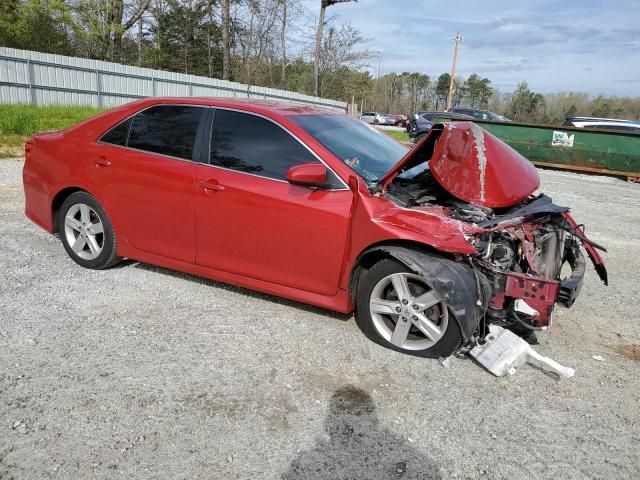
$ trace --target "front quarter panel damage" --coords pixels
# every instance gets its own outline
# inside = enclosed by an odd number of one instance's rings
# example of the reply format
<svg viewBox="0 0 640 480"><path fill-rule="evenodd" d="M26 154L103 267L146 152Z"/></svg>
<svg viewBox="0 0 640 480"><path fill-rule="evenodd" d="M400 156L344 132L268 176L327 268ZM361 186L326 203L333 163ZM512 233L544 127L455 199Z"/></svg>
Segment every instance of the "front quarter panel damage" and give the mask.
<svg viewBox="0 0 640 480"><path fill-rule="evenodd" d="M460 327L464 340L469 341L478 327L480 320L487 308L487 304L490 294L490 287L485 275L470 266L442 257L432 255L412 249L396 246L379 246L371 249L366 253L378 250L386 253L402 263L414 272L424 278L425 282L437 292L450 307L451 313Z"/></svg>
<svg viewBox="0 0 640 480"><path fill-rule="evenodd" d="M476 248L465 239L465 234L475 232L473 228L468 228L462 223L447 216L444 210L440 207L417 209L406 209L398 207L390 207L372 218L372 222L384 229L402 230L413 233L416 239L441 251L446 252L471 255L476 253Z"/></svg>

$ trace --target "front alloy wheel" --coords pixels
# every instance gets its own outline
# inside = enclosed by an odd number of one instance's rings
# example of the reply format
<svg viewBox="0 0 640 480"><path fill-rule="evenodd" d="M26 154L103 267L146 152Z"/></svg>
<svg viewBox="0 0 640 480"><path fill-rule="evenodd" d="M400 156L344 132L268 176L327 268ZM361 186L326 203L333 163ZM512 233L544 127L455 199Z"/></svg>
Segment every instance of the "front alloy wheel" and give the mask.
<svg viewBox="0 0 640 480"><path fill-rule="evenodd" d="M359 326L368 337L377 343L391 349L414 355L432 358L451 355L461 344L462 338L458 324L450 314L449 309L444 299L419 276L397 261L390 259L385 259L374 265L361 279L357 294L357 311L356 319Z"/></svg>
<svg viewBox="0 0 640 480"><path fill-rule="evenodd" d="M449 321L448 310L441 297L434 290L427 286L419 276L411 273L400 272L391 274L380 280L374 287L370 297L369 306L373 323L379 335L396 347L409 350L423 350L433 346L441 339L445 332Z"/></svg>

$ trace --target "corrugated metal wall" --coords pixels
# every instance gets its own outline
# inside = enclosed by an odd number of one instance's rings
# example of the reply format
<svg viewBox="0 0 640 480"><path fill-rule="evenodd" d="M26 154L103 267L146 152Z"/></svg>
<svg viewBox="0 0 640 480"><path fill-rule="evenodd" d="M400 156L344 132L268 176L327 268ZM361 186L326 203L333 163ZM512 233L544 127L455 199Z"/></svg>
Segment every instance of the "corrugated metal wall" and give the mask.
<svg viewBox="0 0 640 480"><path fill-rule="evenodd" d="M282 90L248 85L205 77L169 72L94 60L0 47L0 103L6 104L61 105L85 105L103 107L113 107L142 97L159 96L207 96L281 100L315 105L342 111L346 111L347 103Z"/></svg>

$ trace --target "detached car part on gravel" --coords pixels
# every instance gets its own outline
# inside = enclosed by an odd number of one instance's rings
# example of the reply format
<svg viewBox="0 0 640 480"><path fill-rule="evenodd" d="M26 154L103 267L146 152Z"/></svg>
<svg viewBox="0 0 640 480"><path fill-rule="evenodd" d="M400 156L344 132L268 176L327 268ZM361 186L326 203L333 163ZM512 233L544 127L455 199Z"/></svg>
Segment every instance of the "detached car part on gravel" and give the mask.
<svg viewBox="0 0 640 480"><path fill-rule="evenodd" d="M537 171L525 158L474 123L436 124L411 151L374 129L343 114L308 106L208 98L159 98L137 101L110 111L61 132L39 134L27 142L23 176L27 216L52 234L58 232L66 251L75 262L87 268L106 268L126 257L214 279L346 313L356 310L356 322L368 337L387 348L424 357L449 356L462 346L481 345L492 323L522 333L549 326L556 302L571 307L579 293L585 271L584 248L605 285L608 274L596 249L604 249L587 238L567 210L536 191L540 185Z"/></svg>

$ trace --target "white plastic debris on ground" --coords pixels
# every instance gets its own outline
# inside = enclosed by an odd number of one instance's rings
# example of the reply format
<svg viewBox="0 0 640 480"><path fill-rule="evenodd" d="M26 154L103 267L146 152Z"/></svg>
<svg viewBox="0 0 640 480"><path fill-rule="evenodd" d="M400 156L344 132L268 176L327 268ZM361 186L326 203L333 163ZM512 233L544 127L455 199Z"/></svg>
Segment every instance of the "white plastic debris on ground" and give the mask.
<svg viewBox="0 0 640 480"><path fill-rule="evenodd" d="M491 325L489 328L490 332L485 338L485 344L476 346L470 351L470 355L476 359L479 363L496 376L512 375L516 373L516 369L531 359L536 360L544 364L562 377L569 378L575 376L575 370L561 365L553 360L538 353L525 341L512 332L499 326Z"/></svg>

